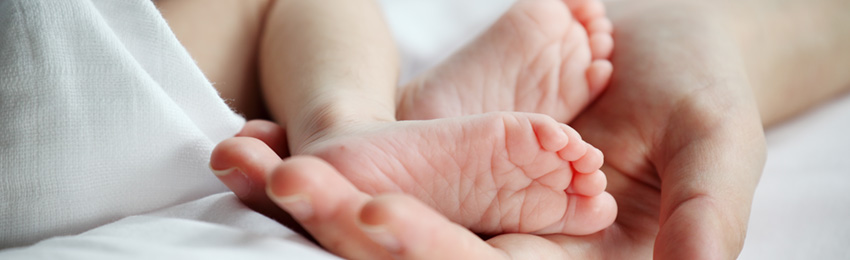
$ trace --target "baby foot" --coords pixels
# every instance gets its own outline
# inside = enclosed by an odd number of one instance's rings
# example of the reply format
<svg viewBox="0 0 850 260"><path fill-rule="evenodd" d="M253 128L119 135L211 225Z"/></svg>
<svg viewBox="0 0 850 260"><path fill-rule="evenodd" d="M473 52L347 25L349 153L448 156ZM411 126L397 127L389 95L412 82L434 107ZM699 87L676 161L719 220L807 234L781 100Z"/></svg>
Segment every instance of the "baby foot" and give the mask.
<svg viewBox="0 0 850 260"><path fill-rule="evenodd" d="M437 67L405 86L400 92L397 118L407 120L431 119L498 111L516 111L541 113L549 115L559 122L568 122L602 92L612 74L612 66L608 59L613 49L611 21L606 18L604 6L599 0L520 0L487 31L477 39Z"/></svg>
<svg viewBox="0 0 850 260"><path fill-rule="evenodd" d="M493 234L506 232L588 234L603 229L612 223L617 210L612 197L603 191L606 185L605 177L599 169L602 164L602 152L582 141L577 132L545 115L507 112L435 120L370 123L363 125L348 125L345 129L326 131L323 135L304 145L301 153L316 155L330 163L362 191L371 194L391 192L403 192L419 198L452 220L477 232Z"/></svg>

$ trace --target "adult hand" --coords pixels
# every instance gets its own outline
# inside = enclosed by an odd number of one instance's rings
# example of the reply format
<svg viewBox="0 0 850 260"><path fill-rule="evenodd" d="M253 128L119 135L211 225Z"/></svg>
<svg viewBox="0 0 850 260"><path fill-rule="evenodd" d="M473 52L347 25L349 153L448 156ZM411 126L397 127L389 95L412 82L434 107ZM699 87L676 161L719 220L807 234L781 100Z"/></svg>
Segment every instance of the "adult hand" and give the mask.
<svg viewBox="0 0 850 260"><path fill-rule="evenodd" d="M615 39L618 44L612 59L615 70L610 87L599 100L571 124L589 141L606 154L605 171L609 179L608 191L618 200L619 215L614 225L596 236L595 252L599 257L628 258L647 258L652 255L660 259L733 259L738 255L743 245L753 194L763 168L765 157L764 135L755 100L735 40L722 22L723 18L708 6L687 1L633 1L613 3L609 9L616 28Z"/></svg>
<svg viewBox="0 0 850 260"><path fill-rule="evenodd" d="M709 6L683 1L620 1L611 3L609 9L615 25L617 46L612 60L615 70L609 89L572 124L587 140L605 152L609 191L618 200L619 216L613 226L597 234L581 237L557 235L541 236L511 234L494 237L486 244L435 215L416 202L400 198L378 199L377 212L389 212L383 223L393 232L409 232L390 223L407 223L410 234L420 234L418 242L450 252L459 248L465 252L493 256L533 257L630 258L697 259L734 258L741 251L753 193L763 167L765 153L763 129L745 71L733 38L724 26L722 17L712 12ZM357 219L368 223L371 199L349 188L330 190L312 201L343 202L329 203L328 212L337 212L333 218L301 219L301 223L329 250L347 257L389 256L380 245L360 243L339 234L345 230L357 233ZM417 244L404 239L402 233L396 233L404 251L394 246L392 251L414 258L437 252L412 250ZM263 200L264 192L251 192L241 197L247 201ZM264 176L253 176L255 187L264 187ZM429 223L426 229L415 228L414 223ZM423 213L415 215L404 214L402 209ZM318 208L311 216L322 216ZM292 210L286 203L281 203L282 208Z"/></svg>

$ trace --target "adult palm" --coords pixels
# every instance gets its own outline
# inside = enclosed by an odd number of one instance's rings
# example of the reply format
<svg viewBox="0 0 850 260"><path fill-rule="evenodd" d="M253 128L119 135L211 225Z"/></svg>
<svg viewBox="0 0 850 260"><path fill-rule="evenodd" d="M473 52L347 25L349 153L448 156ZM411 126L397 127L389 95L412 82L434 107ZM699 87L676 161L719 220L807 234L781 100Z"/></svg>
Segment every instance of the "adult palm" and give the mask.
<svg viewBox="0 0 850 260"><path fill-rule="evenodd" d="M596 103L574 121L573 125L590 142L605 152L610 193L617 199L620 212L614 226L587 239L569 239L587 244L598 257L627 258L651 255L666 259L733 259L740 251L744 240L753 194L764 166L765 150L762 122L774 123L844 91L848 88L847 66L834 61L847 57L849 52L809 44L807 39L817 36L820 44L839 46L847 41L846 16L836 12L847 5L847 1L743 1L636 0L611 2L609 8L616 29L615 38L617 46L612 61L615 71L610 87ZM785 20L796 21L813 15L825 17L803 26L788 26L778 22ZM804 4L811 7L786 16ZM754 91L761 103L757 107ZM751 80L759 86L754 90Z"/></svg>
<svg viewBox="0 0 850 260"><path fill-rule="evenodd" d="M617 1L609 4L610 15L615 24L616 49L612 60L615 70L610 86L602 96L571 123L586 139L606 153L605 171L609 180L608 192L616 198L619 208L618 218L612 227L591 236L573 237L558 235L542 236L549 241L548 247L536 236L513 234L494 237L487 242L513 255L524 255L527 248L534 248L539 256L628 259L654 257L668 259L722 259L735 258L743 245L753 194L764 165L765 155L764 135L758 110L732 28L726 17L708 5L695 1Z"/></svg>
<svg viewBox="0 0 850 260"><path fill-rule="evenodd" d="M616 198L619 208L618 218L612 227L589 237L545 236L550 240L558 243L571 255L584 257L624 259L657 257L667 259L724 259L735 258L743 245L752 197L763 168L765 156L764 134L756 105L733 33L722 17L706 5L684 1L631 1L611 3L609 9L616 28L615 38L617 46L612 60L615 70L609 89L571 124L589 141L606 153L605 171L609 179L608 191ZM496 240L521 239L515 235Z"/></svg>

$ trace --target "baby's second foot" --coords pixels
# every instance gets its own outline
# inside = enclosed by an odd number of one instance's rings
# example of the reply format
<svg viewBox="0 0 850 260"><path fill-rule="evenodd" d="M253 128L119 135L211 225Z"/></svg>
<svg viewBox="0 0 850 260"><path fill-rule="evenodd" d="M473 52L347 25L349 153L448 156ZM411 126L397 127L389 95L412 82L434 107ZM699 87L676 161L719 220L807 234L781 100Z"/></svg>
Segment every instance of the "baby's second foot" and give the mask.
<svg viewBox="0 0 850 260"><path fill-rule="evenodd" d="M400 95L397 117L404 120L414 120L440 118L498 111L517 111L549 114L559 122L568 122L602 92L611 75L612 67L608 60L613 48L611 21L605 17L605 8L599 0L520 0L487 31L473 42L441 64L403 88Z"/></svg>
<svg viewBox="0 0 850 260"><path fill-rule="evenodd" d="M329 162L362 191L372 194L391 192L403 192L415 196L444 214L450 219L477 232L492 234L508 232L587 234L598 231L612 223L616 210L613 198L603 191L606 185L605 177L599 169L602 164L602 152L582 141L575 131L545 115L522 113L490 113L481 115L436 120L375 123L351 126L328 132L303 147L300 152L315 155Z"/></svg>

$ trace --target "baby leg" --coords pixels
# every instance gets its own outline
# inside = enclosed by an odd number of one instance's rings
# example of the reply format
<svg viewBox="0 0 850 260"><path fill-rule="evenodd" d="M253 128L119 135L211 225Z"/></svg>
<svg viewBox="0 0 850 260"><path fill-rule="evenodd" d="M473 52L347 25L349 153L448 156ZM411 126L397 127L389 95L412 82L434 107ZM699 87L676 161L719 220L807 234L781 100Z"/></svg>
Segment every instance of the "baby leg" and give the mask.
<svg viewBox="0 0 850 260"><path fill-rule="evenodd" d="M250 119L266 117L257 77L257 53L261 30L266 11L271 3L267 0L217 0L213 1L199 0L161 0L154 2L178 39L188 51L204 74L213 84L232 109Z"/></svg>

